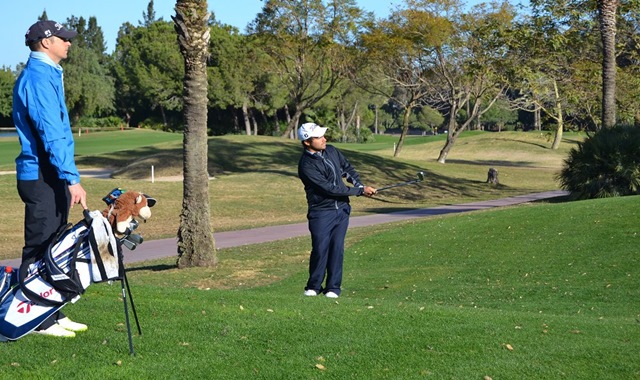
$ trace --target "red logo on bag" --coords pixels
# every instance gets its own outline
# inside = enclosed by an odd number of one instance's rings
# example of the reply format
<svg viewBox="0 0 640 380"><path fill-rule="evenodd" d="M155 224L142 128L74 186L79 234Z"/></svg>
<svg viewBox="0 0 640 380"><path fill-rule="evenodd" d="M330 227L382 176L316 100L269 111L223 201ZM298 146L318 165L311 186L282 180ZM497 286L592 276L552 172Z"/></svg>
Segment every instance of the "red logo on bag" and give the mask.
<svg viewBox="0 0 640 380"><path fill-rule="evenodd" d="M30 312L31 310L31 301L22 301L19 305L18 303L17 309L18 313L20 313L25 314Z"/></svg>

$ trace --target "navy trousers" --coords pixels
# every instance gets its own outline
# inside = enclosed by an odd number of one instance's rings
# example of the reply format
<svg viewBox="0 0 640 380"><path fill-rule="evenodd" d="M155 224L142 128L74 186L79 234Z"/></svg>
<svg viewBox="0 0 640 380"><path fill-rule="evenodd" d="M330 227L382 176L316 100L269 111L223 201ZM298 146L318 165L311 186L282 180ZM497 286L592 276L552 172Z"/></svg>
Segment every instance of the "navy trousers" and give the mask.
<svg viewBox="0 0 640 380"><path fill-rule="evenodd" d="M333 292L340 295L343 270L344 246L345 237L348 228L351 206L347 204L336 210L312 210L308 212L307 218L312 241L312 249L309 264L309 278L305 290L314 290L318 292ZM326 275L326 282L323 288L322 284Z"/></svg>
<svg viewBox="0 0 640 380"><path fill-rule="evenodd" d="M45 175L40 174L38 180L17 180L17 186L18 192L25 205L24 234L25 243L22 253L22 261L38 257L48 246L60 226L67 223L70 204L70 194L65 181L56 178L55 174ZM60 311L43 322L37 329L46 329L54 324L56 320L64 318L64 314Z"/></svg>

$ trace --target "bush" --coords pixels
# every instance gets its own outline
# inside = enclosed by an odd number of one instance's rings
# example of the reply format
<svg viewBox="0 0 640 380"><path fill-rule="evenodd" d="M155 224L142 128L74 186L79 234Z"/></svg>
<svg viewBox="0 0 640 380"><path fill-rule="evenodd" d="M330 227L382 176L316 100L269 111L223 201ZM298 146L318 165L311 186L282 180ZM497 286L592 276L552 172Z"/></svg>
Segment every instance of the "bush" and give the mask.
<svg viewBox="0 0 640 380"><path fill-rule="evenodd" d="M121 128L125 124L120 117L114 116L101 118L93 117L82 117L73 123L73 128L86 128L94 130L113 130Z"/></svg>
<svg viewBox="0 0 640 380"><path fill-rule="evenodd" d="M571 192L571 197L575 199L585 199L632 195L640 194L640 128L628 126L618 126L614 128L601 130L590 136L571 150L558 177L563 189Z"/></svg>

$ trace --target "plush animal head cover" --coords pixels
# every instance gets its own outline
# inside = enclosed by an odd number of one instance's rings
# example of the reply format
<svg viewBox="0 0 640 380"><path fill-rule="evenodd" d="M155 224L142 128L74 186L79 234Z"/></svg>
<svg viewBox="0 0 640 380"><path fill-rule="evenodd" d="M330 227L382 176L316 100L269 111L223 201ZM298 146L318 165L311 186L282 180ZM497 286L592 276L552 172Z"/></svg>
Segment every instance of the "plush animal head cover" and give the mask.
<svg viewBox="0 0 640 380"><path fill-rule="evenodd" d="M108 220L113 230L117 234L124 234L132 221L135 217L139 217L145 221L151 217L151 212L150 207L155 204L155 199L149 198L144 193L133 191L126 191L121 194L113 203L102 212L103 216Z"/></svg>

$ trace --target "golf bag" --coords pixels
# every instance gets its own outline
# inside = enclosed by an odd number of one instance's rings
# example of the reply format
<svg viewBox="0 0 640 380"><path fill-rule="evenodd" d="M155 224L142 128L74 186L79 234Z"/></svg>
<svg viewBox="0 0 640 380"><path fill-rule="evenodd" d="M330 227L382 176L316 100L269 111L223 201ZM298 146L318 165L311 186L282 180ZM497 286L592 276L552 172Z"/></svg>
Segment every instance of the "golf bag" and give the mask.
<svg viewBox="0 0 640 380"><path fill-rule="evenodd" d="M103 217L100 211L85 211L85 218L76 224L61 227L50 245L39 259L23 262L17 273L12 271L9 284L0 285L0 340L16 340L31 332L48 318L70 302L75 303L91 283L103 282L121 278L124 274L121 265L121 251L107 219Z"/></svg>

